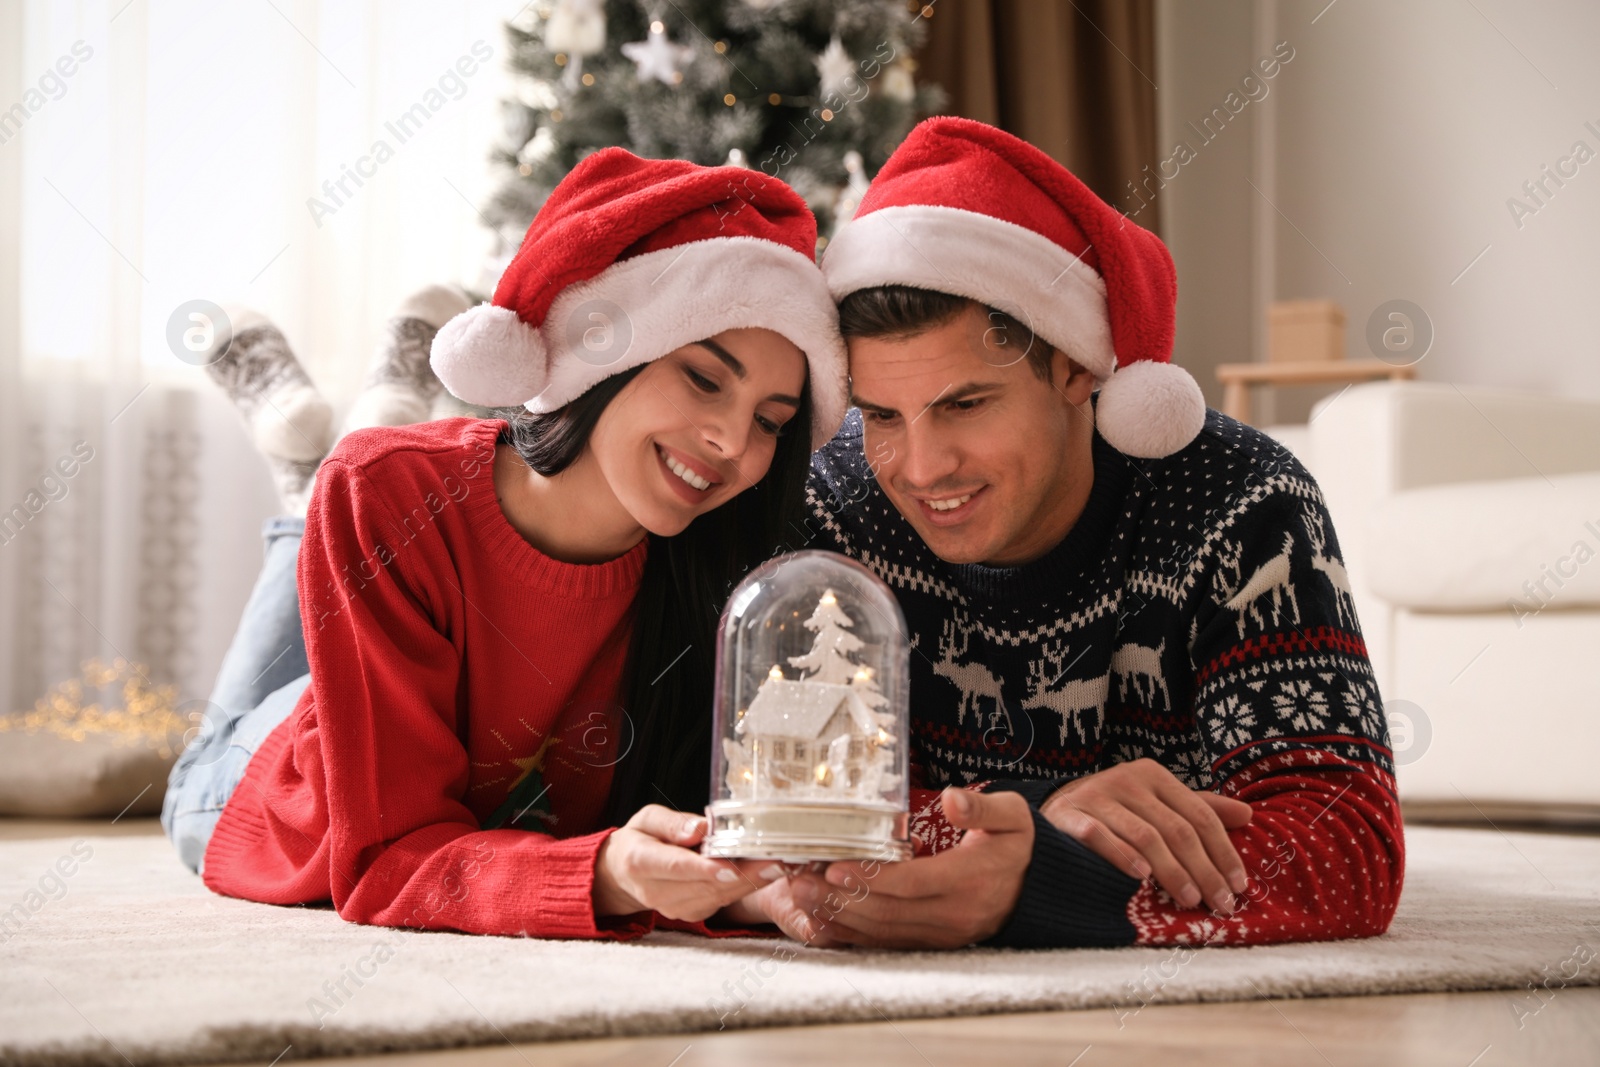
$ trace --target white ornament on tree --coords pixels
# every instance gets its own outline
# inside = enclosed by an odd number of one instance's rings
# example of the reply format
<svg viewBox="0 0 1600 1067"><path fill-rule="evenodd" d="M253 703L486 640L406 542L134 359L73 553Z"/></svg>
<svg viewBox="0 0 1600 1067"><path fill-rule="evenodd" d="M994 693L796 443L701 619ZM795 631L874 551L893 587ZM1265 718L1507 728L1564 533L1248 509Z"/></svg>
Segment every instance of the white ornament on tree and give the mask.
<svg viewBox="0 0 1600 1067"><path fill-rule="evenodd" d="M833 232L835 236L853 217L868 189L870 184L865 174L863 158L859 152L853 149L845 153L843 163L847 173L847 184L840 192L834 206L834 228Z"/></svg>
<svg viewBox="0 0 1600 1067"><path fill-rule="evenodd" d="M553 135L549 126L541 126L518 154L518 161L527 164L541 163L551 157L557 149Z"/></svg>
<svg viewBox="0 0 1600 1067"><path fill-rule="evenodd" d="M886 68L883 74L883 92L888 98L901 103L910 103L914 101L916 93L912 69L910 62L897 62Z"/></svg>
<svg viewBox="0 0 1600 1067"><path fill-rule="evenodd" d="M694 49L671 42L666 35L664 24L659 19L651 22L649 33L646 41L624 43L621 47L622 54L636 64L638 81L643 82L654 78L670 86L675 86L682 81L681 66L688 63L693 56Z"/></svg>
<svg viewBox="0 0 1600 1067"><path fill-rule="evenodd" d="M559 103L559 98L555 91L553 82L544 79L528 78L517 82L514 90L518 101L527 108L538 111L547 111L557 107Z"/></svg>
<svg viewBox="0 0 1600 1067"><path fill-rule="evenodd" d="M568 56L561 84L569 90L576 89L582 77L584 56L598 54L604 50L606 37L603 0L559 0L545 25L544 42L546 48Z"/></svg>
<svg viewBox="0 0 1600 1067"><path fill-rule="evenodd" d="M854 63L844 48L839 37L834 35L824 50L814 61L820 77L820 91L823 97L836 94L843 95L852 87L856 76Z"/></svg>
<svg viewBox="0 0 1600 1067"><path fill-rule="evenodd" d="M558 0L545 26L543 39L547 49L573 56L599 55L605 48L606 28L603 0Z"/></svg>

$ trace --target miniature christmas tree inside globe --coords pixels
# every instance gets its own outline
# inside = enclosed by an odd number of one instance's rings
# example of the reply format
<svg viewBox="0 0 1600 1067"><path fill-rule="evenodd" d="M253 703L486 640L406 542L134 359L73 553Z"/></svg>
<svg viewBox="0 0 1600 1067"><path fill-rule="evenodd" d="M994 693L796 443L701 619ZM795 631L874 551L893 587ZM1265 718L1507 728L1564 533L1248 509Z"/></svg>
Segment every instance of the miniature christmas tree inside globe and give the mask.
<svg viewBox="0 0 1600 1067"><path fill-rule="evenodd" d="M889 588L863 565L833 552L806 551L778 557L745 579L734 591L721 619L718 653L710 830L702 850L709 856L803 863L849 859L899 860L909 857L907 772L909 648L905 620Z"/></svg>

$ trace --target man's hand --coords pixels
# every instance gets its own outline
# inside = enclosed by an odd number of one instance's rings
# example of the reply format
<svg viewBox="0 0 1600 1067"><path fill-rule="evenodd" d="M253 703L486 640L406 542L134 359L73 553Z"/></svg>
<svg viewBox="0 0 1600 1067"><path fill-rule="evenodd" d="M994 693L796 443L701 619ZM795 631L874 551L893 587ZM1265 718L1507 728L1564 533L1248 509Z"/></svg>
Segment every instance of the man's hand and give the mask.
<svg viewBox="0 0 1600 1067"><path fill-rule="evenodd" d="M1233 915L1236 903L1229 889L1242 894L1247 885L1243 864L1226 833L1250 822L1250 804L1203 790L1190 790L1162 765L1148 758L1118 765L1067 783L1046 800L1040 811L1055 825L1135 879L1151 876L1183 907L1198 907L1202 898L1223 914Z"/></svg>
<svg viewBox="0 0 1600 1067"><path fill-rule="evenodd" d="M767 887L748 898L791 937L819 946L855 945L880 948L945 949L964 947L999 932L1014 910L1032 854L1034 831L1032 813L1023 797L1013 793L985 794L952 787L945 790L939 799L948 823L966 832L957 846L941 853L896 863L843 862L830 865L823 877L808 873Z"/></svg>

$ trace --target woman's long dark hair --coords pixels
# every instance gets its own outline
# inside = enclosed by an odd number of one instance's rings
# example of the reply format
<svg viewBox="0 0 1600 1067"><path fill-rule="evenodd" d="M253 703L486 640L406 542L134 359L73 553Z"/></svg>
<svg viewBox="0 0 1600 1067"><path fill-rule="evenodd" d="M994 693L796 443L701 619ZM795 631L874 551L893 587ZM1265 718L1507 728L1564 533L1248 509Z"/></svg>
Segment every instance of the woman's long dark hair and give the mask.
<svg viewBox="0 0 1600 1067"><path fill-rule="evenodd" d="M811 428L809 385L805 386L799 411L785 425L766 477L724 505L696 518L682 533L669 538L651 534L621 691L624 716L615 743L631 747L615 766L606 814L611 825L620 825L646 803L660 803L685 811L702 812L709 799L714 672L718 618L735 584L784 545L790 527L799 528L809 463ZM549 476L561 472L581 455L600 416L617 394L642 370L642 366L609 377L556 412L538 415L520 411L501 435L538 474Z"/></svg>

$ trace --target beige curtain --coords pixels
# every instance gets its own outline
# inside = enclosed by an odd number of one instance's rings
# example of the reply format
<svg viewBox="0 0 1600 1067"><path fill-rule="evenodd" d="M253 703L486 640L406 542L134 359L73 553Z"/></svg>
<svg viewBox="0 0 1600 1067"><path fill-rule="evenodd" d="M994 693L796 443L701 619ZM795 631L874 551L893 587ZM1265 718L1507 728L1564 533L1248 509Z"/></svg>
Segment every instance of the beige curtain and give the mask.
<svg viewBox="0 0 1600 1067"><path fill-rule="evenodd" d="M921 54L919 78L943 86L949 97L947 112L994 124L1027 140L1060 161L1104 199L1125 212L1139 207L1128 186L1157 155L1153 0L943 0L931 6L929 35ZM1160 233L1159 202L1141 211L1139 223Z"/></svg>
<svg viewBox="0 0 1600 1067"><path fill-rule="evenodd" d="M170 345L169 322L192 299L256 306L279 322L317 382L337 405L353 394L389 311L400 296L426 282L475 282L493 241L475 212L494 183L483 153L498 131L503 25L527 0L409 0L379 4L326 0L220 5L201 0L163 0L162 4L0 0L0 114L9 114L0 151L0 715L27 709L51 687L78 676L85 660L127 659L155 684L175 684L184 699L206 696L261 562L260 520L278 507L265 466L221 393ZM494 52L413 138L399 144L384 124L417 104L479 39ZM351 172L382 138L393 154L366 182L346 183L335 213L312 213L308 200L329 201L323 185ZM30 92L20 133L9 107ZM47 72L57 87L37 89Z"/></svg>

